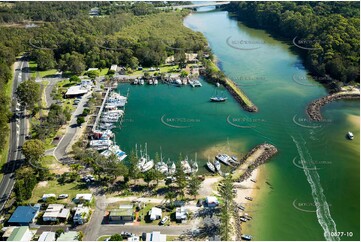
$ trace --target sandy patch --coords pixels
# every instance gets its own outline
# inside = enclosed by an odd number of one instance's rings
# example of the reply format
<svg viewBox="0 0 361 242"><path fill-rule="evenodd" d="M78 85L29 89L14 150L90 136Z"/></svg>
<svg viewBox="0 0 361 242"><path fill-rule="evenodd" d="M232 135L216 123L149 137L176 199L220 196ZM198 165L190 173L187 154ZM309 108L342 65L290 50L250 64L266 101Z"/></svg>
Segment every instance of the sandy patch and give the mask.
<svg viewBox="0 0 361 242"><path fill-rule="evenodd" d="M348 114L347 119L352 125L353 126L358 128L356 129L360 129L360 116L354 115L349 115Z"/></svg>
<svg viewBox="0 0 361 242"><path fill-rule="evenodd" d="M38 183L38 187L47 187L48 183L48 181L42 181Z"/></svg>
<svg viewBox="0 0 361 242"><path fill-rule="evenodd" d="M216 184L224 178L220 176L216 176L214 177L206 177L204 181L201 184L201 186L199 190L199 197L203 197L210 196L218 195L218 193Z"/></svg>

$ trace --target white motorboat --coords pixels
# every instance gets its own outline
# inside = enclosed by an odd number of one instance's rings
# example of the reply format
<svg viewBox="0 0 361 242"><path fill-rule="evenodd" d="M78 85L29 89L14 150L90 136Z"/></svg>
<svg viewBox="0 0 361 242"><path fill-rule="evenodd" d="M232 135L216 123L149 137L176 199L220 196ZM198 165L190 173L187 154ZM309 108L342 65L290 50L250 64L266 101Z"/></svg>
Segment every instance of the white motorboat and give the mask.
<svg viewBox="0 0 361 242"><path fill-rule="evenodd" d="M144 85L144 80L142 79L140 79L139 82L140 85Z"/></svg>
<svg viewBox="0 0 361 242"><path fill-rule="evenodd" d="M156 78L153 83L154 85L158 85L158 80Z"/></svg>
<svg viewBox="0 0 361 242"><path fill-rule="evenodd" d="M214 162L214 166L216 170L216 171L220 171L221 169L221 165L219 161L218 160L214 160L213 164Z"/></svg>
<svg viewBox="0 0 361 242"><path fill-rule="evenodd" d="M231 164L230 165L229 161L231 158L226 154L218 154L215 158L226 165L230 166Z"/></svg>
<svg viewBox="0 0 361 242"><path fill-rule="evenodd" d="M215 167L209 160L206 165L207 165L208 168L211 172L215 172Z"/></svg>
<svg viewBox="0 0 361 242"><path fill-rule="evenodd" d="M348 139L353 140L354 138L354 137L353 133L349 131L347 134Z"/></svg>

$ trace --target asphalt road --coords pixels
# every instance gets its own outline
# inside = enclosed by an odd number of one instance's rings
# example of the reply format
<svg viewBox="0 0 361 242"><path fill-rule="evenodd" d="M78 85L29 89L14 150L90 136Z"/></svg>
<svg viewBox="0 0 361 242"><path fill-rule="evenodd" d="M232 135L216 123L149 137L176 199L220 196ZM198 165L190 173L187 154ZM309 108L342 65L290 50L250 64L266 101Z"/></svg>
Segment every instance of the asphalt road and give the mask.
<svg viewBox="0 0 361 242"><path fill-rule="evenodd" d="M76 109L73 113L68 128L67 126L66 132L55 149L54 154L58 161L59 161L63 158L65 158L67 153L66 151L68 146L72 140L76 133L79 128L77 124L77 117L82 113L84 109L84 105L87 103L91 96L91 92L83 96Z"/></svg>
<svg viewBox="0 0 361 242"><path fill-rule="evenodd" d="M15 69L13 86L12 95L12 102L11 109L13 113L17 112L17 117L15 117L11 120L10 127L10 142L8 160L4 167L3 171L4 175L2 180L0 184L0 212L3 210L4 206L10 195L13 188L15 182L14 177L14 173L16 169L20 167L23 159L21 151L21 147L25 141L25 137L27 132L26 127L26 118L24 114L24 109L17 104L17 99L14 94L18 85L23 81L28 79L30 74L28 72L28 62L22 59L15 63Z"/></svg>

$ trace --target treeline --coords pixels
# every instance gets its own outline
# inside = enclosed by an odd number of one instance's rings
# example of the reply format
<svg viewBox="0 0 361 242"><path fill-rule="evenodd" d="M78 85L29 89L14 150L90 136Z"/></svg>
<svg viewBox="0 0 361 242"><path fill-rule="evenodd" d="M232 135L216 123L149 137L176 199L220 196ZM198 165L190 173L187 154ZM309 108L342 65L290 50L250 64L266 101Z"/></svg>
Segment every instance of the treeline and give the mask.
<svg viewBox="0 0 361 242"><path fill-rule="evenodd" d="M91 8L96 7L105 6L111 4L108 2L44 2L37 2L33 1L31 2L16 2L0 5L0 23L17 23L27 21L35 21L56 22L61 21L65 19L73 19L78 18L82 16L88 15Z"/></svg>
<svg viewBox="0 0 361 242"><path fill-rule="evenodd" d="M338 82L347 83L359 83L360 79L360 70L359 65L360 57L359 53L360 37L360 29L359 2L231 2L228 7L229 10L237 14L239 19L253 26L263 28L275 34L288 39L296 44L305 48L298 48L304 59L305 63L313 73L322 76L329 75L333 80L329 84Z"/></svg>

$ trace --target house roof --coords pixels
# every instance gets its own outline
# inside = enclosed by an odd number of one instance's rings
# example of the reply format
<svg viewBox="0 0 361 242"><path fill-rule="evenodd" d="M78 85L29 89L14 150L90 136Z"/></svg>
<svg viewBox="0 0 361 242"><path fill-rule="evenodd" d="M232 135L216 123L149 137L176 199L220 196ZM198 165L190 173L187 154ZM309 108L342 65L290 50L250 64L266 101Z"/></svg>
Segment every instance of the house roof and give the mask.
<svg viewBox="0 0 361 242"><path fill-rule="evenodd" d="M21 241L25 233L28 231L29 227L27 226L20 226L22 227L15 228L8 239L6 240L9 241Z"/></svg>
<svg viewBox="0 0 361 242"><path fill-rule="evenodd" d="M162 210L160 208L154 207L149 211L149 215L152 220L156 219L158 217L162 217Z"/></svg>
<svg viewBox="0 0 361 242"><path fill-rule="evenodd" d="M80 85L75 85L77 86L72 86L67 90L66 95L79 95L86 94L88 91L89 90Z"/></svg>
<svg viewBox="0 0 361 242"><path fill-rule="evenodd" d="M38 241L55 241L55 232L52 232L46 231L42 233L39 238Z"/></svg>
<svg viewBox="0 0 361 242"><path fill-rule="evenodd" d="M152 233L148 233L147 232L146 241L150 241L165 242L166 240L166 235L164 234L162 234L158 231L154 231Z"/></svg>
<svg viewBox="0 0 361 242"><path fill-rule="evenodd" d="M11 223L31 223L37 214L40 208L31 206L18 206L12 215L8 222Z"/></svg>
<svg viewBox="0 0 361 242"><path fill-rule="evenodd" d="M70 210L65 208L65 206L61 204L49 204L49 205L44 214L43 217L49 217L62 218L66 218L69 216L70 212Z"/></svg>
<svg viewBox="0 0 361 242"><path fill-rule="evenodd" d="M78 241L77 237L78 235L79 234L75 231L70 231L68 232L63 233L58 237L57 241Z"/></svg>
<svg viewBox="0 0 361 242"><path fill-rule="evenodd" d="M212 204L213 203L218 204L218 199L216 197L212 196L208 196L206 199L206 201L208 204Z"/></svg>
<svg viewBox="0 0 361 242"><path fill-rule="evenodd" d="M78 200L82 199L85 200L89 201L92 200L92 194L77 194L75 199Z"/></svg>
<svg viewBox="0 0 361 242"><path fill-rule="evenodd" d="M120 209L116 209L110 210L110 216L133 216L134 212L133 208L118 208Z"/></svg>

